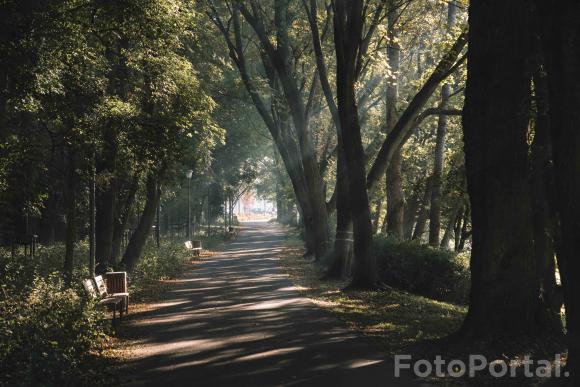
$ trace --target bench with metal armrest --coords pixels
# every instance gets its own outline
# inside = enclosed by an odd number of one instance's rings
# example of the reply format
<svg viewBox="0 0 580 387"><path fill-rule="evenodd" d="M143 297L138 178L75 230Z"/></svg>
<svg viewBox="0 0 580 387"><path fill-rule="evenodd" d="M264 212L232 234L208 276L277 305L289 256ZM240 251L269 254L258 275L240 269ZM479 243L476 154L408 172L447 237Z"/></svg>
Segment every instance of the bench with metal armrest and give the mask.
<svg viewBox="0 0 580 387"><path fill-rule="evenodd" d="M229 226L227 231L227 235L229 238L233 238L237 236L238 232L238 231L237 227Z"/></svg>
<svg viewBox="0 0 580 387"><path fill-rule="evenodd" d="M192 241L186 241L185 244L186 249L192 253L192 255L196 256L200 256L202 249L202 247L201 240L194 240Z"/></svg>
<svg viewBox="0 0 580 387"><path fill-rule="evenodd" d="M125 313L128 313L129 309L129 303L130 299L129 294L127 279L127 272L107 272L105 275L105 281L102 281L102 278L96 277L95 280L99 288L103 291L109 296L114 297L118 297L123 298L123 304ZM101 284L99 287L99 283Z"/></svg>
<svg viewBox="0 0 580 387"><path fill-rule="evenodd" d="M113 314L112 322L114 326L116 324L117 314L117 310L120 316L122 315L123 299L119 297L102 297L99 293L98 289L95 284L93 279L86 279L82 281L85 292L90 299L97 300L98 304L111 310Z"/></svg>

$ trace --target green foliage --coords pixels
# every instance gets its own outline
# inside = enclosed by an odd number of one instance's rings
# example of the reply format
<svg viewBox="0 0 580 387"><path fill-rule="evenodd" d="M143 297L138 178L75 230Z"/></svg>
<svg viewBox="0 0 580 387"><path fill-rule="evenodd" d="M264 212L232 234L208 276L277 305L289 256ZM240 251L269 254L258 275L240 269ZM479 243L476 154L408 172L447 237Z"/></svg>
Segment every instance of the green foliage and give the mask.
<svg viewBox="0 0 580 387"><path fill-rule="evenodd" d="M470 283L470 275L467 256L440 249L436 249L416 242L398 242L382 236L375 239L374 250L379 264L379 275L382 281L397 288L438 300L464 304L468 302Z"/></svg>
<svg viewBox="0 0 580 387"><path fill-rule="evenodd" d="M467 312L465 307L435 300L395 289L381 290L344 290L349 280L321 280L321 272L302 257L301 241L294 237L288 239L287 243L289 248L282 253L280 261L295 284L307 297L317 300L317 305L328 309L349 326L384 343L386 353L390 355L408 353L410 347L424 340L440 339L452 333L461 326Z"/></svg>
<svg viewBox="0 0 580 387"><path fill-rule="evenodd" d="M214 123L212 112L216 105L198 81L197 56L189 46L200 43L201 29L192 29L204 15L194 12L189 0L171 0L108 2L88 2L83 0L49 1L43 2L8 2L0 18L6 30L0 41L0 65L5 85L0 92L0 230L1 234L24 233L23 217L45 218L65 213L66 195L77 194L77 201L84 200L94 153L97 165L97 189L103 189L116 180L122 189L133 175L156 174L165 184L178 165L185 163L201 171L209 165L213 148L223 142L224 131ZM115 168L107 166L108 160L114 161Z"/></svg>
<svg viewBox="0 0 580 387"><path fill-rule="evenodd" d="M6 290L0 299L0 383L5 382L11 385L55 385L77 384L82 373L79 366L92 350L98 350L106 337L109 324L102 311L97 308L76 290L65 287L58 272L47 277L35 277L31 285L26 287L26 291L15 293Z"/></svg>
<svg viewBox="0 0 580 387"><path fill-rule="evenodd" d="M182 243L171 240L162 240L158 249L153 242L149 241L145 248L141 259L131 275L131 280L130 285L136 292L148 282L173 278L183 270L183 265L189 260L190 256Z"/></svg>
<svg viewBox="0 0 580 387"><path fill-rule="evenodd" d="M50 246L46 246L42 245L38 246L34 260L21 255L22 251L17 251L16 255L12 257L10 251L6 249L0 249L0 285L8 292L13 293L26 292L33 284L36 278L46 278L55 273L62 270L65 252L65 246L61 242ZM88 269L84 262L86 262L88 254L88 244L84 240L75 245L74 259L75 265L71 282L80 291L81 280L88 277Z"/></svg>

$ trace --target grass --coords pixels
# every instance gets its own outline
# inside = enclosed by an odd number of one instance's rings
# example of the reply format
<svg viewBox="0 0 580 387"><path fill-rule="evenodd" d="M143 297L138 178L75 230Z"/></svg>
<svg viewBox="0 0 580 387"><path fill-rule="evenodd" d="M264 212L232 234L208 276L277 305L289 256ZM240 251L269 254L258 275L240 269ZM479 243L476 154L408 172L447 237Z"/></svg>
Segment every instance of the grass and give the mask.
<svg viewBox="0 0 580 387"><path fill-rule="evenodd" d="M90 338L95 345L81 353L66 354L61 357L70 361L51 362L47 369L51 374L46 374L43 368L48 362L30 355L19 360L20 353L15 349L26 335L10 332L15 328L10 324L2 324L2 342L0 352L14 354L11 358L12 363L22 365L11 369L5 368L6 364L1 364L0 385L31 385L35 383L28 380L39 375L43 377L43 385L109 385L116 384L127 359L131 359L134 342L125 338L123 334L131 330L130 319L145 312L156 308L184 271L199 262L196 256L194 260L186 250L182 239L163 238L159 249L152 240L148 240L136 270L128 277L131 296L130 314L114 330L109 326L110 312L102 325L107 327L97 339ZM61 278L65 246L61 243L48 246L39 246L34 261L17 255L13 259L9 250L0 249L0 309L4 311L10 305L2 302L9 295L18 295L28 298L23 292L28 292L37 277L45 280L52 275ZM75 245L74 273L72 283L75 291L81 299L86 296L81 288L81 280L89 276L87 265L88 245L84 240ZM59 331L59 327L69 323L70 308L50 316L50 323L38 326L53 335L59 340L57 333L66 336L72 334ZM212 238L202 238L203 251L200 258L211 256L213 251L224 241L220 235L212 235ZM36 309L20 314L22 322L16 327L22 330L39 329L26 320ZM38 351L41 356L59 353L75 346L65 343L46 354ZM79 335L79 342L96 328L85 326ZM30 362L35 368L34 374L26 368ZM34 339L43 345L47 341L40 337ZM42 308L43 303L37 303L35 308ZM35 353L35 349L39 344L34 344L31 351ZM15 321L10 317L3 321ZM2 313L0 323L6 316ZM41 319L34 316L34 322ZM55 297L61 292L53 292ZM7 325L11 330L4 329ZM54 340L55 345L60 343Z"/></svg>
<svg viewBox="0 0 580 387"><path fill-rule="evenodd" d="M470 350L467 345L450 345L438 340L458 331L467 313L467 307L439 301L391 288L384 290L369 291L355 290L343 290L349 282L340 280L321 280L322 272L313 262L303 258L303 242L298 238L298 234L289 228L285 251L281 258L281 263L287 273L300 291L318 305L330 311L350 328L379 341L384 347L386 357L391 359L397 354L411 354L414 360L425 359L433 360L437 354L446 359L461 359L467 363ZM479 373L476 378L468 378L454 379L449 377L429 378L429 383L447 386L556 386L559 380L515 378L496 379L485 373ZM560 353L562 349L558 343L536 343L537 346L512 353L497 353L494 348L483 348L481 353L486 354L489 360L499 359L518 365L518 375L523 371L521 361L526 354L538 359L549 359L556 353Z"/></svg>
<svg viewBox="0 0 580 387"><path fill-rule="evenodd" d="M440 339L456 331L460 326L467 312L466 307L438 301L394 289L369 291L351 290L342 290L347 286L347 281L335 280L320 280L321 272L309 261L302 257L302 242L293 234L287 241L287 245L282 264L289 275L303 294L322 307L330 310L351 328L384 343L386 354L390 356L400 353L423 341Z"/></svg>

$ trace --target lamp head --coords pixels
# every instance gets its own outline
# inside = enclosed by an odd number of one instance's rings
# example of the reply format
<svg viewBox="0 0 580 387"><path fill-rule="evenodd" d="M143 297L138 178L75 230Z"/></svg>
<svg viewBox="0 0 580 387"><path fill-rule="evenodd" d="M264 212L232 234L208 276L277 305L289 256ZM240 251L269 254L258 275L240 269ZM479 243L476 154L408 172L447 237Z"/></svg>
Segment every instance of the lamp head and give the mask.
<svg viewBox="0 0 580 387"><path fill-rule="evenodd" d="M188 170L186 173L187 178L190 179L191 179L193 174L193 170Z"/></svg>

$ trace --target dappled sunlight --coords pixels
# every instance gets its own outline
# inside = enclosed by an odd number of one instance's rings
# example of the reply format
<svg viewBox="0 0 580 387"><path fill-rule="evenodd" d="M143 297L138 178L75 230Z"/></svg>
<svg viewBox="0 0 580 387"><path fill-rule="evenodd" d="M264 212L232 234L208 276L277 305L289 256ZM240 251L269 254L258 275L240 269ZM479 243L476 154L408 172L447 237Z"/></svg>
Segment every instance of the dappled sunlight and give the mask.
<svg viewBox="0 0 580 387"><path fill-rule="evenodd" d="M271 350L266 351L257 353L236 358L234 361L236 362L240 362L254 360L267 357L277 356L284 355L303 350L305 349L302 347L295 347L291 348L286 348Z"/></svg>
<svg viewBox="0 0 580 387"><path fill-rule="evenodd" d="M333 312L348 324L348 326L366 335L380 339L391 354L399 353L409 346L426 339L437 339L451 333L458 328L466 313L466 307L438 301L392 289L381 291L342 291L345 286L345 281L321 281L319 273L302 258L300 249L288 247L281 262L296 284L296 289L311 298L316 304Z"/></svg>
<svg viewBox="0 0 580 387"><path fill-rule="evenodd" d="M384 361L380 348L366 341L340 324L333 318L301 295L285 274L277 266L279 255L285 253L283 234L272 235L276 226L263 225L247 227L243 234L222 253L204 261L190 270L167 294L168 299L154 309L132 317L131 328L125 331L126 338L137 341L134 360L130 366L134 370L125 382L135 385L157 385L170 376L173 383L182 380L214 385L234 385L277 384L282 380L294 380L297 384L324 375L328 378L347 378L354 370L378 367L386 378L391 376L389 363ZM341 370L338 374L327 374L332 370ZM301 375L301 379L293 379L291 375Z"/></svg>

